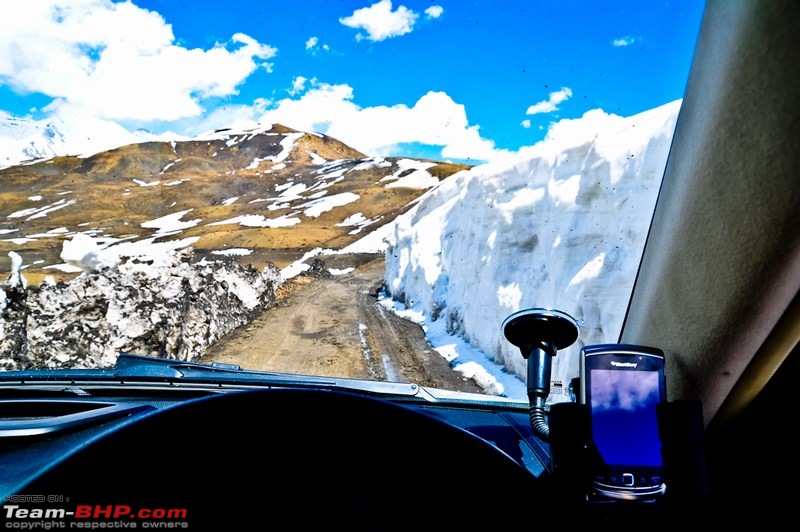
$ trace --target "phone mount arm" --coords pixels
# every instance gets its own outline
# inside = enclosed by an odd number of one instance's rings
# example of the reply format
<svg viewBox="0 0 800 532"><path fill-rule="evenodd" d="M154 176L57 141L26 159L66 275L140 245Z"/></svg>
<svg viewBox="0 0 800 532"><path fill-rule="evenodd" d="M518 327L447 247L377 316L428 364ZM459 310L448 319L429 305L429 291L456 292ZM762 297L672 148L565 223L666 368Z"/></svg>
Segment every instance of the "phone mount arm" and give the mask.
<svg viewBox="0 0 800 532"><path fill-rule="evenodd" d="M567 314L554 309L534 308L522 310L508 316L502 325L502 330L507 340L519 348L522 355L527 361L527 392L530 404L530 422L535 434L544 441L549 441L549 426L545 408L546 400L550 392L552 360L557 354L557 350L567 347L577 340L579 332L577 321Z"/></svg>
<svg viewBox="0 0 800 532"><path fill-rule="evenodd" d="M527 358L527 395L531 406L530 411L530 423L535 433L543 440L549 441L549 423L545 412L546 400L549 395L552 363L552 359L556 354L556 350L546 343L532 349Z"/></svg>

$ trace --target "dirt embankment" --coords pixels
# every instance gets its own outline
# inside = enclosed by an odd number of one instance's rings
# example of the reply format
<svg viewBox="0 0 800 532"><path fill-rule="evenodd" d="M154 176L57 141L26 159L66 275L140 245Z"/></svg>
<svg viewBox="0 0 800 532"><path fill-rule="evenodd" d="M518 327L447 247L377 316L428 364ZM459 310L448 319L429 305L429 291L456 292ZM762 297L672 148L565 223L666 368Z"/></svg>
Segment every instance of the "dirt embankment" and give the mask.
<svg viewBox="0 0 800 532"><path fill-rule="evenodd" d="M384 260L381 255L348 259L358 267L349 273L332 276L299 276L286 282L279 292L277 304L250 323L229 334L208 350L202 361L206 363L215 361L236 364L246 369L400 382L412 382L423 386L478 393L483 392L474 382L454 371L446 360L429 346L419 325L399 317L378 304L378 294L383 281ZM337 258L335 267L344 269L346 258Z"/></svg>

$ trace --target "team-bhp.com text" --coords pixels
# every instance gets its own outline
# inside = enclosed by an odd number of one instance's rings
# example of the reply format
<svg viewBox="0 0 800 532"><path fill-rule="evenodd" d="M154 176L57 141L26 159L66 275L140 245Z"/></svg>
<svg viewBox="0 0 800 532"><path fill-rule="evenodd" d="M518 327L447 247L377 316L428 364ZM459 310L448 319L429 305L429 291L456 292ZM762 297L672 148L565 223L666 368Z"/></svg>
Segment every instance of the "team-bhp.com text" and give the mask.
<svg viewBox="0 0 800 532"><path fill-rule="evenodd" d="M134 509L127 505L77 505L73 511L62 508L27 508L12 504L5 504L2 509L6 521L5 528L24 530L42 530L72 528L91 529L157 528L162 529L188 528L188 511L184 508L146 508Z"/></svg>

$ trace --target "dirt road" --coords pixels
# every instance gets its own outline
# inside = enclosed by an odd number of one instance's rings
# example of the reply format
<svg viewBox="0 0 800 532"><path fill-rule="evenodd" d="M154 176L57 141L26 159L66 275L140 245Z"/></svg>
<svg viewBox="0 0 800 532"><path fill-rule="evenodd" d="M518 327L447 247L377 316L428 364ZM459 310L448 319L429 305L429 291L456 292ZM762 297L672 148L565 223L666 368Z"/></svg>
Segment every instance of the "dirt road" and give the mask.
<svg viewBox="0 0 800 532"><path fill-rule="evenodd" d="M228 335L208 350L202 361L207 363L214 361L237 364L247 369L311 375L322 375L399 382L411 382L424 386L454 390L483 393L476 384L453 370L442 356L430 348L419 325L399 317L378 304L378 293L383 282L384 262L382 255L348 259L358 266L352 272L328 277L299 276L286 282L280 292L277 304L255 320ZM336 267L340 269L347 259L338 258Z"/></svg>

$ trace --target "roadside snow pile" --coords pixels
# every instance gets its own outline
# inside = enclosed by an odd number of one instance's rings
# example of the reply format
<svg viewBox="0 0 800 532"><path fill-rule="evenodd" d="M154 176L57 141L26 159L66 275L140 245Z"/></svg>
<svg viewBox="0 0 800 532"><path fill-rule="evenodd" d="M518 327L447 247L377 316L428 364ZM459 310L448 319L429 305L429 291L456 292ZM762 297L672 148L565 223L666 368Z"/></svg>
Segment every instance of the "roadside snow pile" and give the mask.
<svg viewBox="0 0 800 532"><path fill-rule="evenodd" d="M625 119L596 109L575 120L564 120L552 126L545 140L518 153L514 159L483 165L455 174L421 197L419 203L393 223L394 232L387 237L385 287L392 298L424 317L420 321L432 346L445 356L454 336L462 338L524 382L527 366L519 351L505 339L500 328L504 318L521 309L543 307L559 309L575 317L581 325L579 341L554 359L550 401L567 400L569 379L578 376L578 355L582 345L617 342L639 263L671 143L681 101L677 101ZM458 357L450 361L456 370L472 367Z"/></svg>
<svg viewBox="0 0 800 532"><path fill-rule="evenodd" d="M191 264L191 252L185 250L162 254L159 258L143 256L122 258L118 263L106 264L96 270L89 269L74 279L56 284L43 283L37 286L26 286L18 270L5 282L0 282L0 370L112 367L121 352L191 361L199 359L207 347L235 328L250 321L262 310L274 304L276 290L281 282L279 270L271 266L261 271L240 266L234 261L203 261Z"/></svg>

